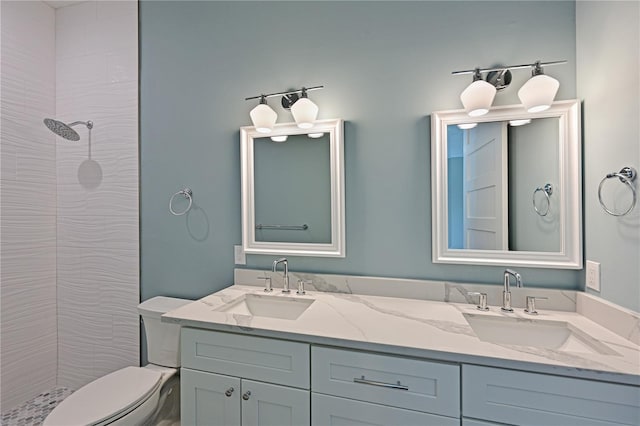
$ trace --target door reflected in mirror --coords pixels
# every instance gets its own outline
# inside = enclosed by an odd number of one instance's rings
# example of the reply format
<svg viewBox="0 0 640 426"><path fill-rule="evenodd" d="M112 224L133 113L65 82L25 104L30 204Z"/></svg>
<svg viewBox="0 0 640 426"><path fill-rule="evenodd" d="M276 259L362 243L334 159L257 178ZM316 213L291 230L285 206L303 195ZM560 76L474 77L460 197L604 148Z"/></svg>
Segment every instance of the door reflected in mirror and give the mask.
<svg viewBox="0 0 640 426"><path fill-rule="evenodd" d="M525 122L501 121L483 122L470 129L462 129L457 125L447 125L448 215L448 244L450 249L501 250L559 252L561 240L558 205L559 190L548 194L538 189L548 184L553 188L558 188L559 176L559 117L530 119Z"/></svg>

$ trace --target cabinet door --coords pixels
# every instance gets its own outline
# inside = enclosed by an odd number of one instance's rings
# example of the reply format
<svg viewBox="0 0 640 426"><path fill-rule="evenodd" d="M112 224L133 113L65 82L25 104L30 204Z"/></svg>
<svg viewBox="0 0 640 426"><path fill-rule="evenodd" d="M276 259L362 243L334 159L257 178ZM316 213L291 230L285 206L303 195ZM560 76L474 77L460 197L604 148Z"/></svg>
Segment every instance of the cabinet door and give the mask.
<svg viewBox="0 0 640 426"><path fill-rule="evenodd" d="M320 394L312 393L312 425L317 426L377 426L400 425L443 426L460 426L460 419L430 414L387 406Z"/></svg>
<svg viewBox="0 0 640 426"><path fill-rule="evenodd" d="M241 422L240 413L240 396L241 386L240 379L236 378L182 368L181 373L181 425L186 426L240 426Z"/></svg>
<svg viewBox="0 0 640 426"><path fill-rule="evenodd" d="M247 380L242 380L242 426L308 426L310 422L310 392L286 387Z"/></svg>

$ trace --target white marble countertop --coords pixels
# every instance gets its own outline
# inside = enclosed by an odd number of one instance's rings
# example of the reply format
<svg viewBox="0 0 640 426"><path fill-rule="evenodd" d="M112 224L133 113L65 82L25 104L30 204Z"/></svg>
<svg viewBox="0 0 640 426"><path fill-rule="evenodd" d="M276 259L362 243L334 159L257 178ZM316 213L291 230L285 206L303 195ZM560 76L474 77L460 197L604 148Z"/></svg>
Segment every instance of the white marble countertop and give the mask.
<svg viewBox="0 0 640 426"><path fill-rule="evenodd" d="M538 316L533 317L518 309L513 313L502 313L499 307L491 306L488 312L479 311L471 304L381 296L308 291L306 295L284 294L277 289L268 295L273 297L315 299L310 307L296 320L289 320L227 313L216 310L224 305L249 293L264 295L262 287L235 285L163 315L162 321L193 327L293 340L445 361L507 368L628 384L640 385L640 346L616 334L577 312L541 310ZM480 340L466 320L464 314L518 318L524 321L547 320L564 321L580 331L595 345L604 345L609 354L570 349L562 350L543 349L534 347L491 343Z"/></svg>

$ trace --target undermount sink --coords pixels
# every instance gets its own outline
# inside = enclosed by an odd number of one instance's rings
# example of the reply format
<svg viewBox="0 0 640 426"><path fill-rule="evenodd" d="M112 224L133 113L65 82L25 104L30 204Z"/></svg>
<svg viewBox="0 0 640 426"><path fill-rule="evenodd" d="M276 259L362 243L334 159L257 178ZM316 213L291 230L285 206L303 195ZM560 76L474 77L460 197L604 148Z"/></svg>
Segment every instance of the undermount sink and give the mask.
<svg viewBox="0 0 640 426"><path fill-rule="evenodd" d="M222 312L252 316L294 320L298 318L314 301L314 299L272 296L253 294L247 294L223 306L217 310Z"/></svg>
<svg viewBox="0 0 640 426"><path fill-rule="evenodd" d="M550 349L567 352L596 353L610 355L618 355L617 353L605 345L593 339L580 330L563 321L541 320L470 314L465 313L464 317L480 340L492 343L534 347Z"/></svg>

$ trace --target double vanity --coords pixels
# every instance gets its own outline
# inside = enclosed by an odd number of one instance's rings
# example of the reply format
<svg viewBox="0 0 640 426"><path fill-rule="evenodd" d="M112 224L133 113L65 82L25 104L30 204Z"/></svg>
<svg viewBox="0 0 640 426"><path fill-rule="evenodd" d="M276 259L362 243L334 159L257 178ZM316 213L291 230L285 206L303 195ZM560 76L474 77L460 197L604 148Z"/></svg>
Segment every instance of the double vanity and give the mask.
<svg viewBox="0 0 640 426"><path fill-rule="evenodd" d="M502 424L537 425L640 425L640 317L582 292L510 287L511 275L519 285L521 276L507 269L502 286L345 276L289 273L285 258L274 261L273 271L235 270L235 285L162 316L164 321L182 325L181 415L183 425L479 425ZM431 113L432 263L582 270L582 232L580 102L572 100L556 102L544 112L528 113L519 105L495 107L483 117L470 118L466 111L438 111ZM301 129L294 123L277 124L268 136L251 127L240 128L242 183L242 251L254 255L346 258L344 155L344 122L338 119L315 122L313 129ZM285 274L274 273L281 262Z"/></svg>
<svg viewBox="0 0 640 426"><path fill-rule="evenodd" d="M479 425L500 424L545 425L636 425L640 423L640 320L637 315L581 292L512 287L512 313L501 311L503 287L413 280L290 273L291 282L306 281L306 294L297 294L294 284L290 293L282 293L282 275L258 270L236 270L234 285L162 316L164 321L182 325L182 424L252 425L256 424L301 425ZM541 298L535 316L524 312L526 296ZM489 310L479 310L477 292L487 294ZM265 277L274 278L273 292L265 292Z"/></svg>

